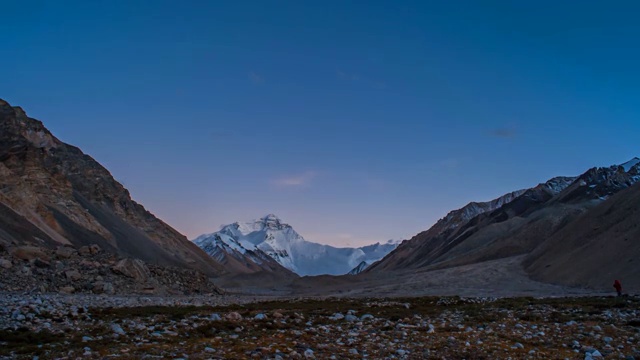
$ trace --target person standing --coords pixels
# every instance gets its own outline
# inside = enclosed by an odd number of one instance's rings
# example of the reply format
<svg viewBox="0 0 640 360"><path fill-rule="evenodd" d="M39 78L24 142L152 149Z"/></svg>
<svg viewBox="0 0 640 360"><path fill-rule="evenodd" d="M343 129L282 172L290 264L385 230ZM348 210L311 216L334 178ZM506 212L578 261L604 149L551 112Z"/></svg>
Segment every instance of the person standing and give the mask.
<svg viewBox="0 0 640 360"><path fill-rule="evenodd" d="M618 296L622 296L622 286L620 281L619 280L615 280L613 286L616 289L617 293Z"/></svg>

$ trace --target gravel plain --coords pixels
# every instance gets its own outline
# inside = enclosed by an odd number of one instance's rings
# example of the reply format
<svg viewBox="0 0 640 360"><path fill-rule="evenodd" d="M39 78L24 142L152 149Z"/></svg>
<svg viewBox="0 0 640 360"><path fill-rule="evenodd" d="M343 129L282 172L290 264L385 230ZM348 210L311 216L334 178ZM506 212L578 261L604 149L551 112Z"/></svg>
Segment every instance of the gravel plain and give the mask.
<svg viewBox="0 0 640 360"><path fill-rule="evenodd" d="M406 298L279 298L228 295L183 297L138 296L50 295L1 294L0 299L0 359L132 359L153 358L186 359L599 359L640 359L640 297L502 298L420 297Z"/></svg>

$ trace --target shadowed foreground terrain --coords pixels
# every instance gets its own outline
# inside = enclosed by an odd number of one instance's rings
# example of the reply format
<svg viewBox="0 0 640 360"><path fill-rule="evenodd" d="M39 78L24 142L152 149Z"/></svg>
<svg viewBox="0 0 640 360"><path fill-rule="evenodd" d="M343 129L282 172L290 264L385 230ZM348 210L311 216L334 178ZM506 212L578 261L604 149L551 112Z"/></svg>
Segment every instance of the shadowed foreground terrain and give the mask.
<svg viewBox="0 0 640 360"><path fill-rule="evenodd" d="M640 299L636 297L614 298L610 297L558 298L481 298L435 297L382 299L292 299L227 305L219 298L181 299L175 298L162 304L158 298L116 299L107 307L82 306L74 297L42 296L2 298L0 320L0 359L60 358L95 358L116 357L122 359L162 358L219 359L359 359L363 358L382 359L596 359L600 356L631 359L640 355ZM151 305L128 307L133 303L146 302ZM92 297L81 301L92 305Z"/></svg>

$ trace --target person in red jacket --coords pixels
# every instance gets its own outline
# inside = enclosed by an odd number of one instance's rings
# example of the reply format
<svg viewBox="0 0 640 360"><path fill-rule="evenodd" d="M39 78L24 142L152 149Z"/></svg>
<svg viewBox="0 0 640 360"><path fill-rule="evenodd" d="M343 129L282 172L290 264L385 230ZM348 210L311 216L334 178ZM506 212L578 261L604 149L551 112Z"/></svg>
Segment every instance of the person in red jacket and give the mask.
<svg viewBox="0 0 640 360"><path fill-rule="evenodd" d="M622 286L619 280L615 280L613 286L616 289L618 296L622 296Z"/></svg>

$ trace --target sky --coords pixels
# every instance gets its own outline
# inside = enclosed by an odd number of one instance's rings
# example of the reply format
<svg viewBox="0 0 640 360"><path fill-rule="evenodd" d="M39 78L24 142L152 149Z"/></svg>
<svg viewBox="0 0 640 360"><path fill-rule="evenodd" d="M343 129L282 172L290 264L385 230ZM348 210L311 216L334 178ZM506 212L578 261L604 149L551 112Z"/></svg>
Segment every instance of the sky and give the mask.
<svg viewBox="0 0 640 360"><path fill-rule="evenodd" d="M190 238L218 230L221 225L275 213L308 240L338 246L355 246L393 239L405 239L425 230L450 211L473 201L485 201L517 189L531 187L557 175L577 175L592 167L621 163L640 155L640 45L640 1L563 1L10 1L3 2L0 26L0 97L24 108L29 116L39 119L60 139L81 148L109 169L139 203Z"/></svg>

